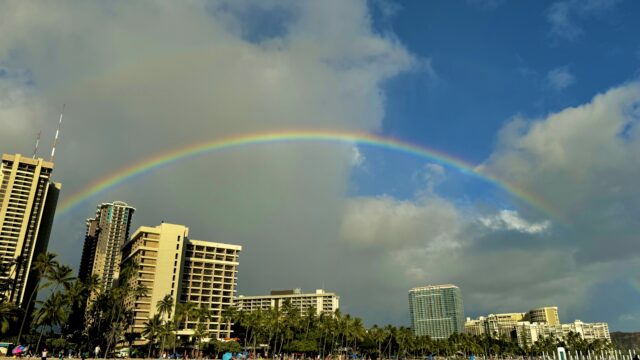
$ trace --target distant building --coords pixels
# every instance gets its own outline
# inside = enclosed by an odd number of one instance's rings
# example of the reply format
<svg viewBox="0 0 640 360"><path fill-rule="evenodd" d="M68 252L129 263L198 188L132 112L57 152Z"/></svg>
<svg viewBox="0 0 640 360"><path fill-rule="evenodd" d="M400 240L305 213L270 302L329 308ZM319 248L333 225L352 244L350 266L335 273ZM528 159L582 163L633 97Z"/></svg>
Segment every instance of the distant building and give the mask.
<svg viewBox="0 0 640 360"><path fill-rule="evenodd" d="M494 338L507 338L516 339L521 346L530 346L540 339L552 336L561 340L565 339L569 332L574 332L587 341L591 341L597 339L610 340L608 325L604 323L584 323L578 320L568 324L560 324L557 307L544 307L533 309L525 313L490 314L474 320L467 318L464 327L464 332L473 335L482 335L486 334Z"/></svg>
<svg viewBox="0 0 640 360"><path fill-rule="evenodd" d="M129 237L131 221L135 209L124 202L116 201L112 203L104 203L98 206L95 217L87 219L87 227L79 271L79 278L85 280L92 276L96 276L100 279L101 291L107 291L113 287L115 282L119 277L121 257L121 248Z"/></svg>
<svg viewBox="0 0 640 360"><path fill-rule="evenodd" d="M293 307L298 309L303 316L311 309L315 310L316 315L320 315L321 313L332 314L339 308L339 296L334 293L329 293L322 289L318 289L313 293L302 293L301 289L293 289L291 290L271 291L270 295L254 296L239 296L236 300L236 305L238 309L248 311L267 310L275 308L281 308L285 301L289 301Z"/></svg>
<svg viewBox="0 0 640 360"><path fill-rule="evenodd" d="M531 309L526 315L525 320L534 323L545 323L551 325L556 325L560 324L559 316L557 307L540 307L542 308Z"/></svg>
<svg viewBox="0 0 640 360"><path fill-rule="evenodd" d="M133 297L126 300L125 304L134 313L132 331L140 336L144 328L144 324L157 313L156 304L167 295L172 295L173 301L171 318L175 313L176 303L190 301L198 307L210 310L212 315L203 322L208 332L216 339L228 338L231 334L231 324L223 320L223 310L232 304L236 292L238 259L242 246L189 239L189 229L182 225L164 223L155 227L139 227L122 249L122 265L135 261L138 265L137 273L129 280L132 284L144 284L148 290L147 296L137 298ZM194 334L198 319L187 319L178 328L178 336L190 336Z"/></svg>
<svg viewBox="0 0 640 360"><path fill-rule="evenodd" d="M429 336L434 339L443 339L447 338L454 333L462 333L464 328L464 318L463 303L460 289L456 285L447 284L445 285L432 285L414 288L409 291L409 307L413 332L417 336Z"/></svg>
<svg viewBox="0 0 640 360"><path fill-rule="evenodd" d="M583 340L592 341L598 339L611 341L608 325L607 323L584 323L579 320L577 320L572 323L564 324L551 324L541 323L521 322L516 325L515 329L517 336L518 343L522 346L530 346L540 339L552 336L559 340L565 340L570 332L577 333Z"/></svg>
<svg viewBox="0 0 640 360"><path fill-rule="evenodd" d="M467 316L464 326L464 333L471 335L480 336L486 334L485 325L485 317L480 317L477 319L472 319Z"/></svg>
<svg viewBox="0 0 640 360"><path fill-rule="evenodd" d="M30 299L35 302L35 289L39 274L33 268L33 264L39 254L46 252L60 189L62 185L50 181L54 163L38 158L25 157L18 154L3 154L0 165L0 261L4 264L10 264L4 273L0 273L0 279L8 284L8 288L3 290L5 299L26 310Z"/></svg>

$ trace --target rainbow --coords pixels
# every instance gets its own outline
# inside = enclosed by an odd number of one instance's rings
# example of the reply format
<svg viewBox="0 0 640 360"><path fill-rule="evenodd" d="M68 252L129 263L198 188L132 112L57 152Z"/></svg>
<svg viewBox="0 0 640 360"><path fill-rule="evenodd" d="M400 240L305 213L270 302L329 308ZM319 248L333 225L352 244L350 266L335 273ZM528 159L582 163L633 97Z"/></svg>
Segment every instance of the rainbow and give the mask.
<svg viewBox="0 0 640 360"><path fill-rule="evenodd" d="M557 219L554 209L524 190L488 174L479 172L474 165L463 160L442 152L400 140L367 133L340 131L316 130L286 130L235 135L194 144L186 147L171 150L119 169L109 175L94 182L64 199L59 210L59 214L64 215L80 204L108 190L113 189L125 183L132 178L146 174L180 160L206 154L248 146L254 146L278 143L332 143L368 146L404 153L413 156L432 160L452 167L466 173L472 174L504 190L527 203L547 215Z"/></svg>

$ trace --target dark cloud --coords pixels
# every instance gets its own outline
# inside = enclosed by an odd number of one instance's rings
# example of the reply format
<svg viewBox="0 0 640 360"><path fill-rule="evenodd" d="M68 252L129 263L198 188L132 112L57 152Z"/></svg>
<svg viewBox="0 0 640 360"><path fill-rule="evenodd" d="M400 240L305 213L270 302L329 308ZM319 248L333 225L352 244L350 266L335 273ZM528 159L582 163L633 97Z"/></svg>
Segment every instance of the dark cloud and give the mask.
<svg viewBox="0 0 640 360"><path fill-rule="evenodd" d="M46 136L52 133L60 106L67 103L64 127L54 175L63 184L62 201L91 182L111 175L115 170L156 154L235 134L292 129L319 129L373 131L381 127L383 112L382 82L414 65L414 59L395 38L374 32L366 1L266 1L257 6L251 1L190 2L150 1L133 3L96 1L51 3L13 2L0 4L0 62L5 73L27 68L35 85L0 77L1 151L29 153L36 130L43 127ZM134 225L156 225L162 220L190 225L192 238L244 245L239 274L240 294L259 294L275 288L301 287L310 290L322 287L341 293L344 308L374 320L364 297L351 286L358 276L375 272L378 264L362 263L363 257L351 256L339 236L343 204L351 167L356 165L353 146L282 144L214 153L182 161L128 181L118 187L94 197L57 219L49 248L71 264L78 264L85 220L101 201L125 200L136 208Z"/></svg>

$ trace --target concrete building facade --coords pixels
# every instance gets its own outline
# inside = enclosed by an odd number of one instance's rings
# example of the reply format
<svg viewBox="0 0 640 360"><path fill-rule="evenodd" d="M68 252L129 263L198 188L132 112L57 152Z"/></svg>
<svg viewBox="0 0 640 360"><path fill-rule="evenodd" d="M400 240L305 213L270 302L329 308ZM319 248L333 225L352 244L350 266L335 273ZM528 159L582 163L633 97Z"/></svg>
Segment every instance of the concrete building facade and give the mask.
<svg viewBox="0 0 640 360"><path fill-rule="evenodd" d="M189 239L189 229L182 225L164 223L155 227L139 227L122 249L122 265L133 262L138 265L136 273L128 280L134 284L144 284L148 290L147 296L137 298L133 296L126 300L126 306L134 312L132 329L134 333L141 334L145 323L156 314L156 304L169 294L173 300L172 314L168 317L173 317L178 302L192 302L198 307L209 309L212 316L205 320L203 324L216 338L221 339L229 337L231 333L231 324L223 322L223 312L225 308L232 305L236 292L238 259L242 246ZM193 335L197 323L196 319L187 319L179 326L178 335Z"/></svg>
<svg viewBox="0 0 640 360"><path fill-rule="evenodd" d="M526 321L518 323L515 328L518 342L521 346L530 346L540 339L551 337L561 340L566 340L570 332L577 333L583 340L592 341L598 339L611 341L608 323L584 323L580 320L576 320L573 323L563 324L533 323Z"/></svg>
<svg viewBox="0 0 640 360"><path fill-rule="evenodd" d="M560 324L559 316L557 307L540 307L542 308L531 309L526 315L525 320L534 323L544 323L552 325L556 325Z"/></svg>
<svg viewBox="0 0 640 360"><path fill-rule="evenodd" d="M454 333L462 333L464 328L464 314L462 297L460 289L456 285L447 284L443 285L432 285L414 288L409 291L409 306L411 321L411 325L415 336L429 336L433 339L445 339Z"/></svg>
<svg viewBox="0 0 640 360"><path fill-rule="evenodd" d="M318 289L313 293L302 293L301 289L291 289L293 290L271 291L270 295L254 296L239 296L236 300L236 307L240 310L247 311L251 311L275 309L281 308L286 301L289 301L293 307L299 310L302 315L307 314L309 309L313 309L316 315L324 314L333 315L339 307L339 296L334 293L329 293L322 289Z"/></svg>
<svg viewBox="0 0 640 360"><path fill-rule="evenodd" d="M4 273L0 274L0 278L10 284L3 294L5 298L26 310L30 297L34 294L38 274L33 269L33 263L39 254L46 252L61 185L50 180L54 164L40 158L36 159L15 154L3 154L0 166L0 260L4 264L10 264Z"/></svg>
<svg viewBox="0 0 640 360"><path fill-rule="evenodd" d="M566 324L560 324L557 307L545 307L533 309L525 313L492 314L474 319L467 318L464 327L464 333L475 335L482 335L486 334L494 338L499 338L503 337L516 339L521 346L530 346L540 339L552 336L563 341L571 331L588 341L599 339L611 341L607 323L584 323L579 320Z"/></svg>
<svg viewBox="0 0 640 360"><path fill-rule="evenodd" d="M95 275L99 278L102 291L107 291L113 287L119 276L121 259L121 248L129 237L131 222L135 209L124 202L116 201L112 203L104 203L99 205L94 218L87 219L87 227L79 271L79 278L84 279Z"/></svg>

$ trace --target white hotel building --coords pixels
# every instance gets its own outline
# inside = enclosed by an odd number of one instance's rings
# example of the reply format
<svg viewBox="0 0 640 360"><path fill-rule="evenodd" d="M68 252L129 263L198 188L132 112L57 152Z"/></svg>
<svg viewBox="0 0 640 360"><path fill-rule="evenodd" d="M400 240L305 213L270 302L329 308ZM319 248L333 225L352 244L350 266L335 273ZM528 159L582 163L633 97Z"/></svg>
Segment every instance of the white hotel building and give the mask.
<svg viewBox="0 0 640 360"><path fill-rule="evenodd" d="M236 298L236 305L239 310L249 311L266 310L274 308L281 308L286 301L289 301L293 307L299 309L301 314L306 314L309 308L315 309L316 316L322 313L333 314L339 307L339 296L334 293L329 293L322 289L318 289L313 293L302 293L300 288L291 290L271 291L271 295L251 296L240 296Z"/></svg>

